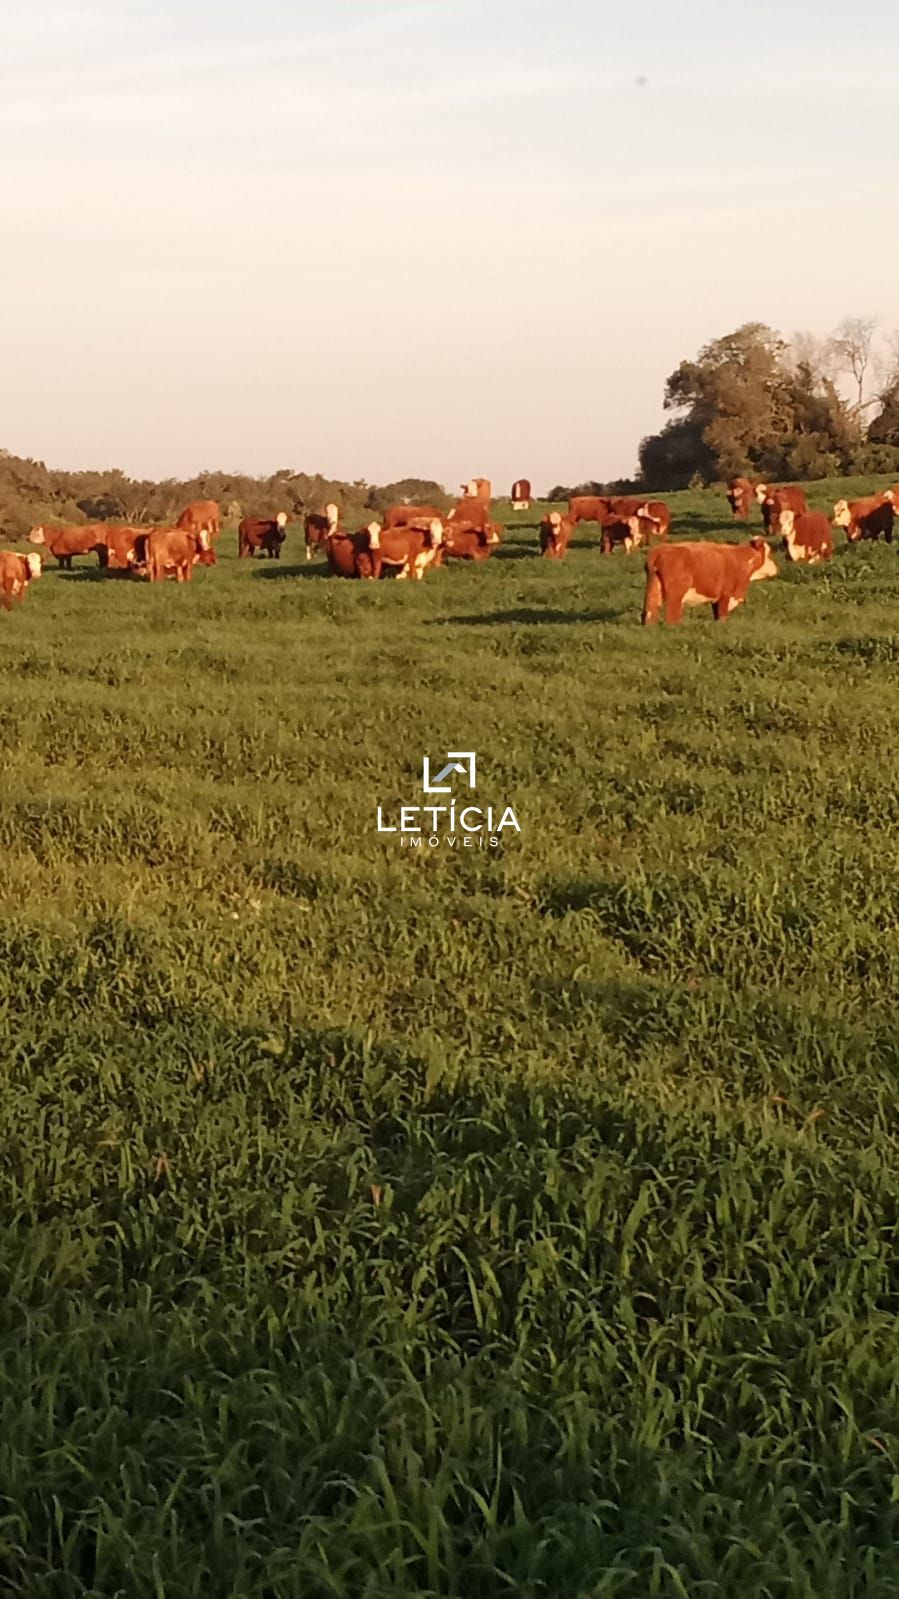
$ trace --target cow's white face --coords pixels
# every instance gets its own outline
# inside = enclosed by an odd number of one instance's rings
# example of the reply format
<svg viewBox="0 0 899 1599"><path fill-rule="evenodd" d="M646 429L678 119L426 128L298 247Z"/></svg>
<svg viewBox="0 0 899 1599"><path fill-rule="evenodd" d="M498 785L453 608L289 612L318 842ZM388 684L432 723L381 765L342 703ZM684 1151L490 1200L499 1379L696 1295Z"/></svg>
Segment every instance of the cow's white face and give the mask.
<svg viewBox="0 0 899 1599"><path fill-rule="evenodd" d="M795 517L795 513L789 509L782 509L779 515L779 526L781 534L788 540L791 539L794 531Z"/></svg>
<svg viewBox="0 0 899 1599"><path fill-rule="evenodd" d="M325 508L325 514L330 528L336 528L338 524L339 516L338 506L330 502Z"/></svg>
<svg viewBox="0 0 899 1599"><path fill-rule="evenodd" d="M203 527L198 534L198 548L200 552L205 552L209 550L210 546L209 532Z"/></svg>
<svg viewBox="0 0 899 1599"><path fill-rule="evenodd" d="M29 571L31 580L39 579L42 575L42 562L39 554L34 553L26 556L25 558Z"/></svg>
<svg viewBox="0 0 899 1599"><path fill-rule="evenodd" d="M760 564L750 575L750 582L758 581L778 576L778 568L773 558L769 547L766 542L761 541L763 552L763 558Z"/></svg>
<svg viewBox="0 0 899 1599"><path fill-rule="evenodd" d="M549 517L549 521L554 530L558 530L561 526L561 514L557 512L552 512Z"/></svg>
<svg viewBox="0 0 899 1599"><path fill-rule="evenodd" d="M443 524L440 519L432 519L429 524L429 530L432 541L435 546L442 544L444 533Z"/></svg>
<svg viewBox="0 0 899 1599"><path fill-rule="evenodd" d="M765 484L758 484L755 489L755 496L758 503L762 505L766 499L768 494L768 486Z"/></svg>
<svg viewBox="0 0 899 1599"><path fill-rule="evenodd" d="M381 528L378 522L374 521L368 525L367 531L369 536L370 548L375 549L380 548L380 540Z"/></svg>
<svg viewBox="0 0 899 1599"><path fill-rule="evenodd" d="M288 518L286 513L282 512L279 512L276 518L277 526L282 529L286 526Z"/></svg>
<svg viewBox="0 0 899 1599"><path fill-rule="evenodd" d="M42 545L46 543L45 532L43 526L38 526L31 531L28 537L29 541L36 545Z"/></svg>
<svg viewBox="0 0 899 1599"><path fill-rule="evenodd" d="M843 499L837 502L834 507L833 525L844 528L848 528L851 518L848 502Z"/></svg>

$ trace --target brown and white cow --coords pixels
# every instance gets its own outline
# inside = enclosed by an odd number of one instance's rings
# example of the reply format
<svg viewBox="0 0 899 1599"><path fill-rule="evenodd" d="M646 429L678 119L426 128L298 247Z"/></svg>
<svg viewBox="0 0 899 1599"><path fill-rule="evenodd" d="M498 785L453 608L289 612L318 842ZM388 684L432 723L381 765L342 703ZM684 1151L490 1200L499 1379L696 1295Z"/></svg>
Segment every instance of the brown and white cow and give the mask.
<svg viewBox="0 0 899 1599"><path fill-rule="evenodd" d="M600 523L601 529L600 549L602 554L611 555L615 547L621 546L627 555L641 546L644 537L639 518L635 515L624 516L613 510L609 510Z"/></svg>
<svg viewBox="0 0 899 1599"><path fill-rule="evenodd" d="M62 569L71 570L74 556L97 552L99 563L103 565L103 554L107 540L107 526L101 522L79 526L52 527L45 525L36 526L28 535L29 542L46 548L54 557Z"/></svg>
<svg viewBox="0 0 899 1599"><path fill-rule="evenodd" d="M339 523L339 513L337 505L332 502L327 505L322 513L314 512L307 512L304 519L305 554L307 560L312 558L313 547L317 545L326 545L328 539L338 531Z"/></svg>
<svg viewBox="0 0 899 1599"><path fill-rule="evenodd" d="M569 517L563 516L558 510L547 514L540 523L539 534L541 554L544 558L562 559L566 555L572 532L572 525Z"/></svg>
<svg viewBox="0 0 899 1599"><path fill-rule="evenodd" d="M646 543L652 538L663 540L667 538L671 526L672 514L668 505L661 501L644 501L635 512L640 528L642 538Z"/></svg>
<svg viewBox="0 0 899 1599"><path fill-rule="evenodd" d="M568 508L569 519L573 530L582 522L594 521L601 524L603 518L607 516L611 508L611 499L607 496L575 496L569 499Z"/></svg>
<svg viewBox="0 0 899 1599"><path fill-rule="evenodd" d="M269 558L280 559L282 547L286 537L287 514L282 511L273 518L242 518L238 528L238 550L239 558L252 558L257 550L265 553Z"/></svg>
<svg viewBox="0 0 899 1599"><path fill-rule="evenodd" d="M779 516L779 530L783 538L784 550L790 562L814 565L832 558L834 545L832 529L826 514L818 512L797 513L789 509L783 509Z"/></svg>
<svg viewBox="0 0 899 1599"><path fill-rule="evenodd" d="M756 501L755 486L751 480L745 477L735 477L728 483L726 496L733 516L745 520L750 519L752 509Z"/></svg>
<svg viewBox="0 0 899 1599"><path fill-rule="evenodd" d="M0 608L10 611L14 603L21 603L29 584L42 576L42 564L40 555L36 553L23 555L8 551L0 551Z"/></svg>
<svg viewBox="0 0 899 1599"><path fill-rule="evenodd" d="M108 526L105 551L101 551L101 563L108 573L121 573L133 570L137 563L136 553L138 541L146 539L150 531L147 527L124 526Z"/></svg>
<svg viewBox="0 0 899 1599"><path fill-rule="evenodd" d="M444 558L477 561L489 558L501 541L502 531L500 524L491 523L485 528L476 527L470 524L452 522L447 524L444 535L442 549Z"/></svg>
<svg viewBox="0 0 899 1599"><path fill-rule="evenodd" d="M490 522L490 505L477 497L465 496L450 511L446 519L447 525L456 522L468 525L485 531Z"/></svg>
<svg viewBox="0 0 899 1599"><path fill-rule="evenodd" d="M870 496L851 502L841 499L834 506L833 525L844 528L849 542L853 543L863 539L877 539L882 533L887 543L892 543L895 508L893 502L893 489L883 493Z"/></svg>
<svg viewBox="0 0 899 1599"><path fill-rule="evenodd" d="M518 511L529 510L532 498L532 488L529 480L522 479L517 481L513 484L511 496L512 509Z"/></svg>
<svg viewBox="0 0 899 1599"><path fill-rule="evenodd" d="M474 478L461 485L463 498L477 499L489 507L492 497L492 486L491 481L483 478Z"/></svg>
<svg viewBox="0 0 899 1599"><path fill-rule="evenodd" d="M655 622L663 605L666 623L680 623L685 605L711 604L716 621L724 621L734 608L744 602L750 583L776 576L778 570L765 539L755 538L747 544L732 545L697 542L664 544L650 551L646 559L646 585L642 618L644 625Z"/></svg>
<svg viewBox="0 0 899 1599"><path fill-rule="evenodd" d="M176 529L190 532L207 534L210 545L219 537L221 529L221 514L219 504L213 500L199 500L189 504L179 515L174 525Z"/></svg>
<svg viewBox="0 0 899 1599"><path fill-rule="evenodd" d="M443 513L437 507L426 505L397 504L388 508L384 518L383 526L388 529L404 527L419 523L429 523L433 520L442 518Z"/></svg>
<svg viewBox="0 0 899 1599"><path fill-rule="evenodd" d="M330 572L334 576L350 579L373 579L375 575L371 549L371 534L372 528L379 532L378 523L373 523L370 528L350 533L335 527L324 540L326 557Z"/></svg>
<svg viewBox="0 0 899 1599"><path fill-rule="evenodd" d="M210 535L205 529L194 531L176 528L157 528L138 539L136 549L136 564L144 565L150 582L158 582L173 576L178 583L190 581L195 564L213 565L217 560L211 546Z"/></svg>
<svg viewBox="0 0 899 1599"><path fill-rule="evenodd" d="M803 490L795 486L781 486L758 483L755 489L756 499L761 508L763 523L766 534L776 534L779 516L782 510L789 509L798 514L808 511L807 499Z"/></svg>
<svg viewBox="0 0 899 1599"><path fill-rule="evenodd" d="M386 569L392 570L399 579L412 579L420 582L430 566L442 564L443 555L444 527L441 518L433 518L427 528L416 527L387 529L374 522L367 528L374 578L380 578Z"/></svg>

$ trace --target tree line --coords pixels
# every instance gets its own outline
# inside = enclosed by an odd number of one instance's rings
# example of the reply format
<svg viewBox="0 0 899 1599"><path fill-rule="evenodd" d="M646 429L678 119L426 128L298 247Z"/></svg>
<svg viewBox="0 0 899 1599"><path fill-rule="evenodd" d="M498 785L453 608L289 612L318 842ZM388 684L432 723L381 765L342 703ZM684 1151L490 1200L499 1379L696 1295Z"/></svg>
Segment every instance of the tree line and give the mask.
<svg viewBox="0 0 899 1599"><path fill-rule="evenodd" d="M693 360L683 360L667 380L663 404L673 417L661 431L643 439L639 448L640 482L648 489L675 489L725 480L736 475L762 475L777 480L807 480L846 475L899 474L899 334L881 339L876 317L850 317L825 339L801 332L788 341L763 323L750 322L704 346Z"/></svg>
<svg viewBox="0 0 899 1599"><path fill-rule="evenodd" d="M442 486L433 481L411 478L380 486L361 481L345 482L284 468L265 477L209 471L190 479L133 479L119 469L82 471L53 470L40 461L0 450L0 536L17 540L41 522L72 524L101 521L146 525L170 523L191 500L215 499L229 519L238 520L244 515L273 516L285 510L291 519L300 519L307 509L320 510L330 501L338 504L346 525L358 525L383 512L391 504L406 501L429 503L444 511L452 503Z"/></svg>

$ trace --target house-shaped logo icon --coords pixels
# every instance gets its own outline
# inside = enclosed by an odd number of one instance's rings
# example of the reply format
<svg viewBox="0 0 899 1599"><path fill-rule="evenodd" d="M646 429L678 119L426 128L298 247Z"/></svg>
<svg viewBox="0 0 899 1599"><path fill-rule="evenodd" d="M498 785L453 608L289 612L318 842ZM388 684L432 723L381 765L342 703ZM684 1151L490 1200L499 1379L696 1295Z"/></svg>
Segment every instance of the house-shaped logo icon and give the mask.
<svg viewBox="0 0 899 1599"><path fill-rule="evenodd" d="M423 762L423 792L431 794L447 794L452 792L454 786L445 780L457 775L467 779L469 789L474 790L476 786L476 752L448 751L446 763L431 781L431 765L429 756L425 756Z"/></svg>

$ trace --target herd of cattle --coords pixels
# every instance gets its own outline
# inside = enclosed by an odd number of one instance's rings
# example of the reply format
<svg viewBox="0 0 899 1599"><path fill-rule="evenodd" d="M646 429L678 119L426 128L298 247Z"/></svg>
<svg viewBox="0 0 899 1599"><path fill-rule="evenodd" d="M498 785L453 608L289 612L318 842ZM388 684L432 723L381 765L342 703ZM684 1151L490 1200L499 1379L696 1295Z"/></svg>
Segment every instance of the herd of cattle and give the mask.
<svg viewBox="0 0 899 1599"><path fill-rule="evenodd" d="M665 502L632 496L576 496L569 500L567 514L555 509L545 515L539 525L540 553L546 559L563 559L574 531L583 522L598 525L602 553L647 547L643 622L653 622L663 608L666 622L679 622L685 605L710 604L720 621L745 599L750 584L778 573L766 538L754 538L744 545L668 541L672 513ZM375 580L386 574L417 580L448 559L479 561L490 557L502 540L503 527L491 518L492 488L488 479L474 478L463 486L462 496L446 515L433 505L393 505L380 520L354 531L342 527L335 503L304 516L305 559L321 548L334 577ZM193 501L171 527L151 528L100 523L65 527L37 526L29 535L30 542L52 554L60 567L70 570L74 557L93 552L104 570L159 581L189 582L195 564L215 565L214 545L221 532L221 512L217 501ZM836 501L832 522L823 512L810 511L802 489L739 478L730 481L726 494L734 517L747 520L757 505L767 538L779 536L788 559L813 565L831 559L834 546L832 527L844 528L850 544L866 538L892 540L899 486L855 502ZM258 553L279 560L286 535L287 513L270 518L244 517L238 528L238 556L251 559ZM0 551L0 604L8 611L42 572L42 555ZM531 507L531 484L521 479L514 484L510 501L515 511Z"/></svg>

